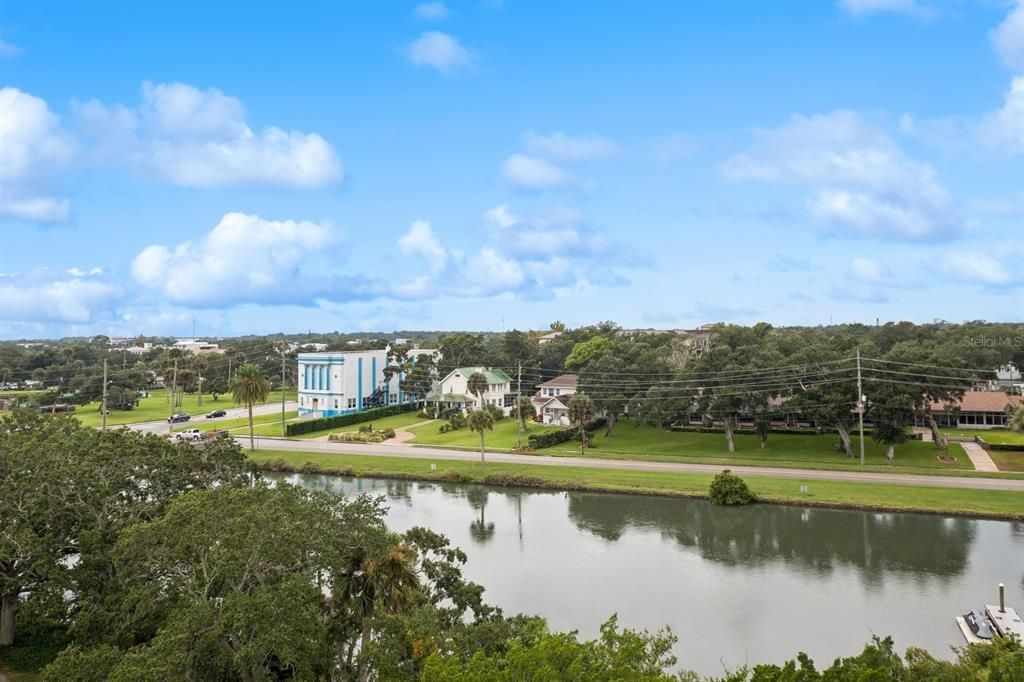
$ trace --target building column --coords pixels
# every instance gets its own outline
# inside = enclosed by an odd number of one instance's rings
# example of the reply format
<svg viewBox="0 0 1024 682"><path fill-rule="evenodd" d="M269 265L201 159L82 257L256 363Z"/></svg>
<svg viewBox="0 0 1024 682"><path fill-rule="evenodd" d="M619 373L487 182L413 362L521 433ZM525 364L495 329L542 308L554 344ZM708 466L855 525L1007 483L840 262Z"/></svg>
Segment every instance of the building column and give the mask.
<svg viewBox="0 0 1024 682"><path fill-rule="evenodd" d="M371 380L372 392L375 393L377 388L377 362L375 356L371 358Z"/></svg>
<svg viewBox="0 0 1024 682"><path fill-rule="evenodd" d="M363 407L363 358L359 357L357 361L357 411L362 411Z"/></svg>

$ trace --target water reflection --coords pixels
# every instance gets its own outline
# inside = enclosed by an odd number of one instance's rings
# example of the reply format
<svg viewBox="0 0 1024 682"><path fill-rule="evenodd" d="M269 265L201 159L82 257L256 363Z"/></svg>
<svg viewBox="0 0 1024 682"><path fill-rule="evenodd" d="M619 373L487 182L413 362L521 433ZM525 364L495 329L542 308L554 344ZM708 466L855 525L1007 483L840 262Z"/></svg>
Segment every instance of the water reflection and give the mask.
<svg viewBox="0 0 1024 682"><path fill-rule="evenodd" d="M615 542L629 529L652 529L688 548L699 551L701 558L729 565L755 566L780 561L814 573L827 574L840 565L856 567L867 585L879 584L887 572L910 572L942 577L958 575L963 572L975 534L973 520L922 515L843 511L772 505L757 505L737 508L719 507L697 500L616 496L612 504L606 495L569 493L569 515L578 528Z"/></svg>

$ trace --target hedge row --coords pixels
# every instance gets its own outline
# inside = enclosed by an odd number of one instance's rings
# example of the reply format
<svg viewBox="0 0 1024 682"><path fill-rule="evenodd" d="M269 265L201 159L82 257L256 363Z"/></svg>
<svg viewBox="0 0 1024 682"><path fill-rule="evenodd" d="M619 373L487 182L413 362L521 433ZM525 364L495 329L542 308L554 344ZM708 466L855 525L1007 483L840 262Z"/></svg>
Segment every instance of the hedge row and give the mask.
<svg viewBox="0 0 1024 682"><path fill-rule="evenodd" d="M987 450L989 450L1019 452L1024 452L1024 444L1000 443L989 443L982 440L983 447Z"/></svg>
<svg viewBox="0 0 1024 682"><path fill-rule="evenodd" d="M381 418L413 411L418 407L413 403L404 403L400 404L371 409L366 411L294 422L286 424L286 436L293 436L370 421Z"/></svg>
<svg viewBox="0 0 1024 682"><path fill-rule="evenodd" d="M535 450L549 447L578 438L579 430L576 426L557 431L541 434L530 435L528 438L528 444L530 448ZM584 424L584 430L588 432L595 431L605 425L607 420L603 417L598 417Z"/></svg>

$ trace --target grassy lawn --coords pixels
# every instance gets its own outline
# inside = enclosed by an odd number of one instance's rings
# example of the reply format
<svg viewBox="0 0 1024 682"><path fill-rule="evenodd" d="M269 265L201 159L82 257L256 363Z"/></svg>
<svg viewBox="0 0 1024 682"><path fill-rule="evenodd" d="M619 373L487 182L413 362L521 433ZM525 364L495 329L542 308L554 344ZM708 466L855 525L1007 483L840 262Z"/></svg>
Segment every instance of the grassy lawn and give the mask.
<svg viewBox="0 0 1024 682"><path fill-rule="evenodd" d="M374 429L403 428L425 421L415 411L376 419L371 421L347 425L303 434L294 438L309 440L335 433L349 431L358 431L360 426L372 425ZM280 436L279 415L278 421L273 424L266 424L256 427L255 432L256 436ZM247 429L242 429L239 433L247 434ZM297 413L289 413L294 417Z"/></svg>
<svg viewBox="0 0 1024 682"><path fill-rule="evenodd" d="M139 406L132 410L112 410L108 417L108 425L117 425L162 420L166 420L172 411L166 391L161 388L150 392L150 397L140 399ZM173 410L187 412L195 418L215 409L228 409L236 406L230 395L222 395L215 402L210 394L203 394L202 406L198 404L198 394L183 394L181 406ZM96 401L86 405L78 406L74 414L84 426L99 426L103 419L99 412L100 402ZM280 393L270 395L269 403L280 403ZM286 399L296 400L296 391L286 391Z"/></svg>
<svg viewBox="0 0 1024 682"><path fill-rule="evenodd" d="M254 461L281 460L290 468L298 470L306 466L325 473L340 472L364 476L397 476L427 480L458 474L472 481L483 481L485 476L501 475L523 477L526 484L561 488L702 497L706 497L712 475L680 473L612 471L579 467L545 467L521 464L480 463L437 459L436 470L430 470L431 462L419 459L262 450L249 454ZM811 505L970 514L1006 518L1024 519L1024 501L1019 493L1007 491L984 491L863 483L830 482L748 477L745 481L762 500ZM800 493L802 483L808 486L808 495Z"/></svg>
<svg viewBox="0 0 1024 682"><path fill-rule="evenodd" d="M1024 452L998 451L992 450L987 453L998 467L1000 471L1017 472L1024 472Z"/></svg>
<svg viewBox="0 0 1024 682"><path fill-rule="evenodd" d="M630 459L780 466L842 470L846 469L891 471L895 469L923 473L955 473L974 470L960 444L952 444L949 453L956 458L956 462L947 464L937 460L938 451L933 444L920 441L910 441L897 446L894 464L887 463L883 447L869 438L865 439L865 467L860 466L858 456L852 460L835 450L837 436L827 435L769 434L767 449L761 449L759 439L753 434L738 434L735 438L736 452L729 454L724 434L667 431L659 428L622 421L616 427L611 438L605 437L603 429L597 432L591 448L586 449L585 456L612 459ZM538 451L538 454L569 456L580 454L578 443L569 442ZM853 436L854 453L859 452L859 438Z"/></svg>
<svg viewBox="0 0 1024 682"><path fill-rule="evenodd" d="M979 429L971 430L940 429L943 434L951 436L964 436L971 437L980 436L985 442L995 444L1020 444L1024 450L1024 432L1020 432L1001 430L983 430Z"/></svg>
<svg viewBox="0 0 1024 682"><path fill-rule="evenodd" d="M441 434L438 430L444 420L436 420L410 430L416 435L413 444L446 447L479 449L479 434L466 427L459 430ZM485 433L485 444L488 449L510 451L514 449L516 440L516 419L506 418L495 423L494 431ZM524 446L529 435L558 430L563 427L541 425L534 423L529 425L522 435L522 441Z"/></svg>

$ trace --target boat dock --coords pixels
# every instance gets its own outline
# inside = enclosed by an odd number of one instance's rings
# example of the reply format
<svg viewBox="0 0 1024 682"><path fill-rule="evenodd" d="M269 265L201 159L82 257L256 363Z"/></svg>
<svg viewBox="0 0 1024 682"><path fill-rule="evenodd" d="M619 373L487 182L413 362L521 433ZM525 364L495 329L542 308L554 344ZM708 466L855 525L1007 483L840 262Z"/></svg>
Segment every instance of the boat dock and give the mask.
<svg viewBox="0 0 1024 682"><path fill-rule="evenodd" d="M999 634L1005 637L1014 634L1019 640L1024 641L1024 622L1014 609L1009 607L1005 607L1001 608L997 605L985 605L985 610L987 615L994 625Z"/></svg>

